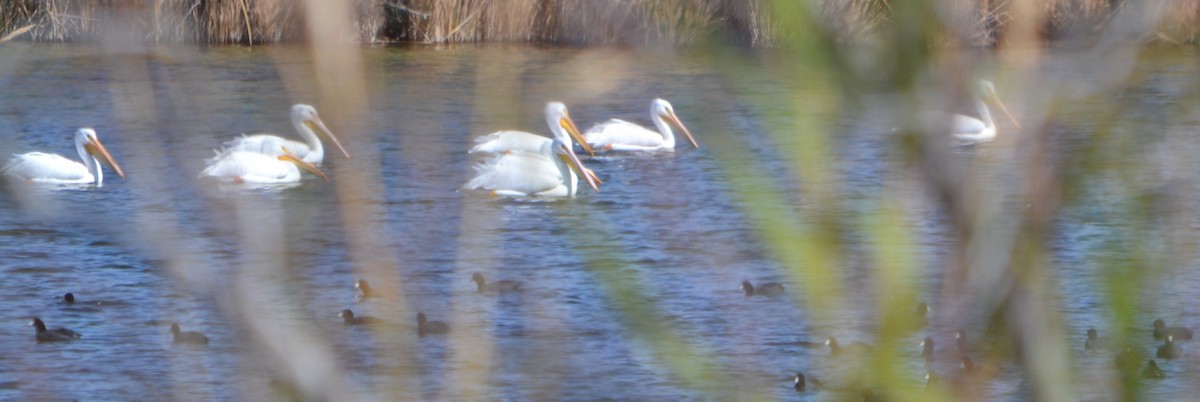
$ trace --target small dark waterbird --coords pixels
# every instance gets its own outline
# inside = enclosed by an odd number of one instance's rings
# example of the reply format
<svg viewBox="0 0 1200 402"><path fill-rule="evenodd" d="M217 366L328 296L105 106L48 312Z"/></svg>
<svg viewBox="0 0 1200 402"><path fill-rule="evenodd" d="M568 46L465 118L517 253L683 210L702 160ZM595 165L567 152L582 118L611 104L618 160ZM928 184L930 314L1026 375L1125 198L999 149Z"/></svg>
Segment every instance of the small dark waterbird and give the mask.
<svg viewBox="0 0 1200 402"><path fill-rule="evenodd" d="M492 283L488 283L480 273L474 273L471 279L477 286L477 293L494 292L499 293L519 291L521 286L521 283L511 280L502 280Z"/></svg>
<svg viewBox="0 0 1200 402"><path fill-rule="evenodd" d="M1179 326L1168 327L1162 319L1156 319L1153 323L1153 336L1155 340L1160 340L1165 337L1172 336L1177 340L1189 340L1193 339L1193 330Z"/></svg>
<svg viewBox="0 0 1200 402"><path fill-rule="evenodd" d="M922 302L918 302L915 307L914 316L915 323L919 326L923 327L928 325L928 320L927 313L932 311L930 307L926 303Z"/></svg>
<svg viewBox="0 0 1200 402"><path fill-rule="evenodd" d="M922 356L926 363L932 362L934 358L934 340L930 337L926 336L920 344L922 348Z"/></svg>
<svg viewBox="0 0 1200 402"><path fill-rule="evenodd" d="M209 345L209 338L200 332L191 331L183 332L177 323L172 323L170 329L173 335L173 344Z"/></svg>
<svg viewBox="0 0 1200 402"><path fill-rule="evenodd" d="M930 371L925 376L926 383L925 390L929 390L930 388L935 387L941 383L942 379L934 372Z"/></svg>
<svg viewBox="0 0 1200 402"><path fill-rule="evenodd" d="M783 293L785 289L782 284L775 282L761 284L756 288L749 280L744 280L741 285L741 289L744 291L746 296L760 296L775 295Z"/></svg>
<svg viewBox="0 0 1200 402"><path fill-rule="evenodd" d="M1132 372L1138 367L1140 359L1140 354L1131 347L1133 346L1125 345L1121 349L1113 358L1113 363L1117 370L1123 372Z"/></svg>
<svg viewBox="0 0 1200 402"><path fill-rule="evenodd" d="M830 349L832 356L838 356L845 352L854 353L867 353L872 351L874 347L868 344L860 342L854 342L844 347L840 345L836 338L832 336L830 336L825 343Z"/></svg>
<svg viewBox="0 0 1200 402"><path fill-rule="evenodd" d="M355 287L359 293L356 295L356 299L360 302L376 296L374 292L367 281L363 279L360 279L355 282Z"/></svg>
<svg viewBox="0 0 1200 402"><path fill-rule="evenodd" d="M123 305L127 305L127 302L116 300L94 300L86 301L78 300L73 293L66 293L62 299L65 304L75 306L83 305L97 307Z"/></svg>
<svg viewBox="0 0 1200 402"><path fill-rule="evenodd" d="M381 324L384 322L374 317L364 316L356 316L350 309L344 309L339 315L343 320L343 324L348 326L369 325L376 325Z"/></svg>
<svg viewBox="0 0 1200 402"><path fill-rule="evenodd" d="M1087 337L1085 341L1084 349L1088 351L1096 351L1104 348L1104 344L1102 340L1098 336L1098 332L1093 328L1089 328L1087 331Z"/></svg>
<svg viewBox="0 0 1200 402"><path fill-rule="evenodd" d="M808 390L822 387L823 383L819 380L811 377L807 377L801 372L797 372L793 379L793 388L798 392L804 392Z"/></svg>
<svg viewBox="0 0 1200 402"><path fill-rule="evenodd" d="M1156 360L1150 359L1141 374L1143 378L1150 379L1162 379L1166 378L1166 373L1157 365Z"/></svg>
<svg viewBox="0 0 1200 402"><path fill-rule="evenodd" d="M957 330L955 334L955 340L957 349L960 354L965 355L969 354L969 346L967 338L965 331L961 330Z"/></svg>
<svg viewBox="0 0 1200 402"><path fill-rule="evenodd" d="M450 332L450 327L447 323L439 321L429 321L424 313L419 312L417 316L418 326L418 335L422 337L426 335L430 335L445 334Z"/></svg>
<svg viewBox="0 0 1200 402"><path fill-rule="evenodd" d="M1156 357L1166 359L1173 359L1182 356L1182 351L1180 347L1174 343L1174 337L1171 335L1167 335L1164 344L1157 349L1156 353Z"/></svg>
<svg viewBox="0 0 1200 402"><path fill-rule="evenodd" d="M69 329L63 328L48 330L42 320L38 317L34 317L29 325L35 327L36 331L36 337L37 342L63 342L72 341L80 339L82 335Z"/></svg>

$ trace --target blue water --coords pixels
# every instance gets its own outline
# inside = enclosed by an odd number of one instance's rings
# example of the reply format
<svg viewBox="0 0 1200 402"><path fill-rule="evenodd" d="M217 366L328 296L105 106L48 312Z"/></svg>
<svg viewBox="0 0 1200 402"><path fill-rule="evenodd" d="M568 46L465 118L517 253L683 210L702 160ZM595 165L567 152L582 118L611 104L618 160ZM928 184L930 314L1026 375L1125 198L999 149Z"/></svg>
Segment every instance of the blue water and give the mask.
<svg viewBox="0 0 1200 402"><path fill-rule="evenodd" d="M433 48L368 48L363 51L371 106L358 121L327 120L354 158L346 159L327 148L328 183L309 176L298 186L249 189L197 181L205 157L236 134L271 130L293 137L286 110L295 102L321 105L307 50L285 46L265 48L158 49L151 56L106 53L103 47L17 44L0 46L0 129L3 154L41 149L74 158L70 135L80 126L92 126L129 176L122 180L109 171L102 188L7 185L0 205L0 400L261 399L285 394L291 384L322 384L314 392L362 399L529 400L675 400L795 397L790 379L798 369L832 383L853 360L787 344L835 335L844 343L873 342L878 327L870 258L853 249L840 273L848 294L836 312L811 313L800 289L746 215L745 201L759 195L739 193L717 147L738 144L788 200L805 206L804 186L783 150L797 146L794 137L765 135L796 111L756 101L806 92L804 81L730 78L707 56L682 53L496 46ZM600 193L585 190L575 199L541 202L498 199L456 191L471 175L474 162L465 152L474 137L504 128L544 132L541 108L547 100L564 100L581 129L611 116L646 124L648 102L667 97L704 148L650 155L607 155L584 159L605 181ZM1130 220L1118 180L1098 175L1078 205L1063 212L1049 241L1063 325L1084 399L1105 399L1109 394L1086 384L1112 382L1106 370L1112 355L1082 353L1083 333L1089 326L1110 332L1100 257L1123 258L1129 251L1115 248ZM888 122L845 118L833 128L843 133L830 148L847 221L863 222L884 197L902 193L917 252L912 281L938 314L946 266L954 243L947 218L913 175L895 172L903 163ZM1144 293L1154 301L1145 303L1144 331L1156 315L1175 325L1200 326L1200 316L1177 303L1195 298L1198 278L1189 259L1177 267L1147 275ZM1158 129L1194 132L1195 123L1155 118L1157 108L1181 95L1170 90L1195 78L1177 73L1186 56L1152 62L1127 100L1145 124L1184 124ZM958 323L944 321L902 339L910 388L924 387L918 342L928 333L948 352ZM1150 395L1174 400L1195 385L1194 353L1164 366L1173 378L1146 386ZM1026 399L1029 391L1018 364L1007 360L985 388L990 399ZM28 322L33 315L84 334L82 341L37 345ZM470 275L522 281L523 293L476 295ZM1056 145L1069 152L1088 147L1086 125L1054 126ZM789 290L780 297L743 297L740 281L783 281ZM346 308L394 323L375 330L341 325L336 313ZM451 336L416 337L416 312L455 326ZM173 346L169 323L210 336L208 347ZM954 148L953 158L986 161L1000 158L999 145ZM662 338L704 357L673 364L655 344ZM352 284L367 278L385 297L357 303ZM695 365L714 373L716 381L698 384L679 372ZM67 306L59 301L66 291L101 306ZM1092 114L1083 104L1065 112L1078 119ZM948 374L957 369L947 356L934 367ZM807 397L828 400L841 390L828 390ZM865 244L864 234L851 230L851 244ZM1152 353L1154 341L1138 345Z"/></svg>

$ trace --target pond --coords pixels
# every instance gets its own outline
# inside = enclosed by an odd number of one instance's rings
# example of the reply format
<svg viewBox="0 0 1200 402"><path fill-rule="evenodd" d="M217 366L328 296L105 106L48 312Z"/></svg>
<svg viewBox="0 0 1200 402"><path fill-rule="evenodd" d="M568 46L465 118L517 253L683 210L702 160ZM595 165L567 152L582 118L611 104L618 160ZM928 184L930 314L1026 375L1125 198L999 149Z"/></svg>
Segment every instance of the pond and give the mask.
<svg viewBox="0 0 1200 402"><path fill-rule="evenodd" d="M830 99L818 84L773 75L774 56L731 68L718 54L656 49L587 49L509 45L364 48L362 77L368 84L365 110L322 115L353 158L326 149L327 182L309 175L296 186L253 188L207 182L196 177L215 149L241 133L275 132L294 139L287 111L293 103L309 103L324 111L344 107L320 96L321 75L303 46L164 48L142 53L98 46L12 43L0 46L0 151L6 154L36 150L74 157L70 139L79 127L93 127L128 175L122 180L109 170L102 187L8 184L0 203L0 399L269 399L288 395L291 383L350 399L541 400L685 400L745 397L795 399L790 378L798 371L833 379L855 360L795 345L836 335L842 343L873 342L877 327L870 257L848 257L842 274L848 303L831 314L806 310L807 295L750 215L757 185L773 185L798 206L809 201L788 150L811 143L770 132L797 113L794 107L761 99ZM466 153L475 137L505 128L547 133L541 110L548 100L564 101L581 130L612 116L649 126L649 102L666 98L702 146L697 150L680 140L674 153L585 155L582 160L604 180L600 193L584 188L577 197L563 200L515 200L459 191L482 159ZM833 120L829 159L848 221L868 219L884 197L902 193L917 266L908 279L933 309L931 327L905 335L904 364L913 389L923 388L926 371L917 343L928 334L949 354L958 323L935 319L954 240L945 215L914 174L896 173L905 162L887 117L858 118L852 113ZM1083 353L1083 333L1091 326L1110 333L1107 289L1100 260L1132 258L1128 244L1131 201L1119 179L1097 174L1075 204L1068 204L1055 221L1051 274L1078 387L1086 400L1112 396L1085 384L1110 381L1112 355ZM1122 96L1130 126L1149 132L1141 151L1168 160L1194 135L1198 123L1163 111L1196 85L1196 56L1187 50L1143 55ZM1177 268L1155 271L1145 281L1145 330L1154 316L1175 325L1200 326L1191 303L1200 287L1193 260L1184 258ZM1057 149L1068 155L1092 146L1089 122L1104 111L1085 103L1063 107L1063 123L1049 123ZM1194 357L1162 363L1170 378L1146 386L1153 399L1180 399L1199 384ZM1017 362L1005 361L985 387L989 399L1028 399L1029 387ZM82 332L81 341L36 344L29 319ZM1002 141L953 148L954 159L1001 159ZM519 293L478 294L470 277L521 281ZM171 322L211 338L207 348L172 345ZM449 335L417 337L417 311L454 327ZM745 297L741 281L784 283L783 296ZM391 323L373 328L344 326L338 315L344 308ZM383 296L359 302L353 283L364 278ZM846 235L855 255L869 242L856 230ZM1194 244L1195 224L1182 233L1153 233ZM948 374L957 368L949 356L931 368ZM835 108L811 105L817 119L838 114ZM66 292L91 302L68 306L60 300ZM1124 155L1100 155L1098 164L1125 162ZM804 396L829 400L834 390ZM1146 336L1145 351L1158 344Z"/></svg>

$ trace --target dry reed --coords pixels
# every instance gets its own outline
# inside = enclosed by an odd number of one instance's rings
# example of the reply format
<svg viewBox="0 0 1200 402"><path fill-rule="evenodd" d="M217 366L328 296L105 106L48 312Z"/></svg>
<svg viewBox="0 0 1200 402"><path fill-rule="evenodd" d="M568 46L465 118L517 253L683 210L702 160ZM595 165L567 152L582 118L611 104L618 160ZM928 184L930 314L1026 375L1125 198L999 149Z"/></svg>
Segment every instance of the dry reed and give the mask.
<svg viewBox="0 0 1200 402"><path fill-rule="evenodd" d="M356 0L354 20L358 42L526 42L588 44L688 44L717 34L746 45L769 46L778 42L781 22L773 19L768 1L755 0ZM165 0L150 2L127 0L0 0L0 36L33 24L26 38L35 41L88 41L115 34L144 38L151 43L249 44L305 41L305 21L296 2L281 0ZM935 1L947 28L945 42L987 46L1004 42L1004 30L1011 24L1014 0L991 0L965 2ZM1123 8L1152 6L1120 0L1058 0L1041 2L1040 35L1046 40L1082 39L1104 27ZM893 2L885 0L817 0L818 20L836 37L847 41L868 38L887 32L883 27L893 20ZM1158 3L1160 24L1151 38L1176 43L1198 43L1200 7L1194 0L1169 0Z"/></svg>

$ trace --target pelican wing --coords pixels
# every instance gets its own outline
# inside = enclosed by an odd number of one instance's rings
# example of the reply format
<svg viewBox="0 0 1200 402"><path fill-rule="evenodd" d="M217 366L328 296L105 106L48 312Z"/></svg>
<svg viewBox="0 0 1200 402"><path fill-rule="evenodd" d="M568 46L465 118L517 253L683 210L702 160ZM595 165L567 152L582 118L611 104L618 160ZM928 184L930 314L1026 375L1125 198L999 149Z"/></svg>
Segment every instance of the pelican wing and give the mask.
<svg viewBox="0 0 1200 402"><path fill-rule="evenodd" d="M229 153L222 157L210 160L209 165L201 172L201 176L206 176L224 179L238 180L253 183L281 183L298 181L300 177L298 168L290 162L281 161L276 157L253 152L242 151Z"/></svg>
<svg viewBox="0 0 1200 402"><path fill-rule="evenodd" d="M554 161L542 155L522 152L515 152L496 157L475 167L477 176L464 185L464 189L475 190L488 190L506 193L518 193L526 195L534 195L557 189L563 185L562 171Z"/></svg>
<svg viewBox="0 0 1200 402"><path fill-rule="evenodd" d="M588 130L583 136L593 148L600 148L610 145L629 145L643 147L659 147L664 140L663 136L659 133L630 122L619 119L611 119L605 122L597 124Z"/></svg>
<svg viewBox="0 0 1200 402"><path fill-rule="evenodd" d="M60 183L92 182L93 177L84 165L78 161L71 160L59 155L39 152L30 152L28 153L14 155L0 171L3 174L37 182Z"/></svg>
<svg viewBox="0 0 1200 402"><path fill-rule="evenodd" d="M307 143L286 139L275 135L265 134L256 134L254 135L245 135L226 142L223 149L218 153L218 159L228 154L235 152L247 152L258 153L271 156L281 156L284 148L296 155L302 158L310 152L310 148Z"/></svg>
<svg viewBox="0 0 1200 402"><path fill-rule="evenodd" d="M948 130L950 134L957 136L975 134L981 132L986 128L986 124L980 119L960 114L954 114L932 111L930 112L923 112L919 115L921 123L926 130Z"/></svg>
<svg viewBox="0 0 1200 402"><path fill-rule="evenodd" d="M538 152L545 145L553 140L550 138L527 132L510 130L496 132L476 138L475 141L476 145L467 153L491 153L496 154L509 151Z"/></svg>
<svg viewBox="0 0 1200 402"><path fill-rule="evenodd" d="M986 128L986 124L982 120L968 116L955 114L951 122L951 132L956 135L963 134L974 134L982 132Z"/></svg>

